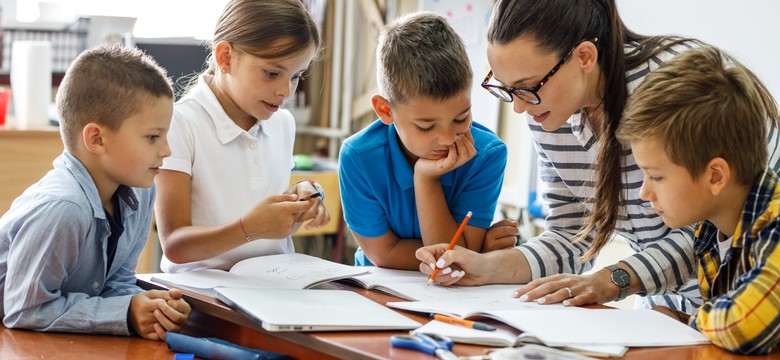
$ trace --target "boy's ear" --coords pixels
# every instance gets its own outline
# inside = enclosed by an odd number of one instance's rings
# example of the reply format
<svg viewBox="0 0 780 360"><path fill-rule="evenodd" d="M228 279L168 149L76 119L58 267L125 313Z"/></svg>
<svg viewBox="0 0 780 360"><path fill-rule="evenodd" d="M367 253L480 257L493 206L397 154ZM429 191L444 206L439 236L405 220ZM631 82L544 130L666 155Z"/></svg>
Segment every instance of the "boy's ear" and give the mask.
<svg viewBox="0 0 780 360"><path fill-rule="evenodd" d="M216 66L215 72L220 73L225 73L230 72L231 60L231 55L233 51L232 43L224 40L217 43L214 49L214 58Z"/></svg>
<svg viewBox="0 0 780 360"><path fill-rule="evenodd" d="M584 41L575 49L571 56L575 58L582 70L587 73L591 72L596 67L598 60L598 50L594 43L588 41Z"/></svg>
<svg viewBox="0 0 780 360"><path fill-rule="evenodd" d="M390 108L389 103L386 99L379 95L374 95L371 99L373 109L377 115L381 120L384 124L389 125L393 123L392 112Z"/></svg>
<svg viewBox="0 0 780 360"><path fill-rule="evenodd" d="M709 162L705 170L705 176L707 177L707 181L711 194L717 196L723 191L730 182L731 178L731 173L729 165L722 157L716 157Z"/></svg>
<svg viewBox="0 0 780 360"><path fill-rule="evenodd" d="M104 132L103 128L99 125L95 123L89 123L82 129L82 141L87 151L96 155L101 155L105 152L105 148L103 138Z"/></svg>

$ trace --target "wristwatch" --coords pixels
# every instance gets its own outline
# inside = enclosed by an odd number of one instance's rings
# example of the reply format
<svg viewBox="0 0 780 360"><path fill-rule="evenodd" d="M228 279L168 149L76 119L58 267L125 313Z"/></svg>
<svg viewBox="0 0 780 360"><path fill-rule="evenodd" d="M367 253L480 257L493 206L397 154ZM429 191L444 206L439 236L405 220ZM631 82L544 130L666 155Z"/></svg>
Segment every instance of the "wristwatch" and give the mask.
<svg viewBox="0 0 780 360"><path fill-rule="evenodd" d="M605 267L611 272L610 279L613 283L619 287L620 292L618 298L614 301L624 300L628 295L628 291L630 284L631 277L629 272L621 268L616 265L612 265Z"/></svg>

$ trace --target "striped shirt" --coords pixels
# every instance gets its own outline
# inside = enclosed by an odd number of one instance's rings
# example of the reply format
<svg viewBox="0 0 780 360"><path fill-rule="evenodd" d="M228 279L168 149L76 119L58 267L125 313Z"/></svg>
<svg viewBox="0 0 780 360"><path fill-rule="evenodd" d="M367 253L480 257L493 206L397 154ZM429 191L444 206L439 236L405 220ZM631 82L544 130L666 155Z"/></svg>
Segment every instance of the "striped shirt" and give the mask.
<svg viewBox="0 0 780 360"><path fill-rule="evenodd" d="M582 263L579 259L589 245L594 234L590 234L585 241L576 242L577 234L593 205L597 174L591 166L596 162L599 145L584 112L580 111L572 116L561 128L547 132L529 117L528 122L539 159L539 176L544 186L543 199L549 210L544 232L516 248L528 258L533 279L560 273L580 273L592 269L593 261ZM633 270L642 286L640 305L644 308L660 305L690 314L702 303L694 273L693 226L676 229L668 228L649 203L640 199L639 194L643 179L643 174L633 158L630 148L626 146L624 154L623 183L626 208L616 225L616 232L625 238L635 254L621 261ZM680 44L661 52L646 63L627 72L628 90L631 94L650 72L658 68L661 63L694 46L690 44ZM780 154L777 150L778 132L772 130L769 135L770 163L774 169L780 168ZM627 45L626 51L633 50Z"/></svg>
<svg viewBox="0 0 780 360"><path fill-rule="evenodd" d="M715 225L705 220L696 232L695 242L696 254L699 261L698 270L699 284L704 303L689 320L692 326L710 338L715 345L740 354L765 354L773 351L780 341L780 184L774 171L767 169L757 180L753 186L744 205L740 221L737 226L730 249L724 254L719 254L718 240L719 232Z"/></svg>

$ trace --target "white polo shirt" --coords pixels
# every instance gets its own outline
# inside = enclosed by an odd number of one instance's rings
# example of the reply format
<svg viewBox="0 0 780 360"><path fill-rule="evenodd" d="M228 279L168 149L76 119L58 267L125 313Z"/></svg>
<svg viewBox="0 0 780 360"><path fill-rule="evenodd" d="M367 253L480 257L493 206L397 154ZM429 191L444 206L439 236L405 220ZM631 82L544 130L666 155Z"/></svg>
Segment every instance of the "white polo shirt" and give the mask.
<svg viewBox="0 0 780 360"><path fill-rule="evenodd" d="M202 74L196 86L182 99L176 103L168 137L172 155L164 159L162 169L185 172L191 176L191 192L192 224L196 226L209 226L222 224L236 220L266 197L283 193L289 186L291 171L294 165L292 157L295 134L295 121L287 110L279 110L270 118L259 122L247 131L240 128L226 114ZM227 270L240 260L256 256L294 252L292 240L288 237L284 239L258 239L207 260L181 264L172 263L164 255L161 264L161 269L166 272L179 272L205 268L215 268Z"/></svg>

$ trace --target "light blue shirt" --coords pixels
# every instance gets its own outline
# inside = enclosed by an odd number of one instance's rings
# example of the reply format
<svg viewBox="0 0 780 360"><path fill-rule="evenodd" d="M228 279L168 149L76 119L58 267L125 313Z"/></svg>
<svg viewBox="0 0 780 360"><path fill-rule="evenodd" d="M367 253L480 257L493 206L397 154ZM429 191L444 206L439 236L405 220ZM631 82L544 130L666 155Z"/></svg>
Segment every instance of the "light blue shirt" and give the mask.
<svg viewBox="0 0 780 360"><path fill-rule="evenodd" d="M403 155L394 124L388 126L377 120L345 141L341 149L339 160L339 177L343 211L345 220L351 230L364 237L378 237L390 230L400 238L422 239L420 229L414 191L413 168ZM459 223L469 211L473 212L469 225L488 229L491 224L502 184L507 158L507 146L491 131L479 123L473 122L472 133L477 154L470 160L454 170L443 175L440 180L448 208ZM355 265L372 265L360 247L355 255Z"/></svg>
<svg viewBox="0 0 780 360"><path fill-rule="evenodd" d="M0 218L0 300L3 306L0 312L6 327L50 331L116 334L129 336L127 317L131 296L144 291L136 285L135 270L137 262L148 236L155 193L154 188L132 188L120 185L117 191L125 230L119 239L112 267L106 271L106 245L111 230L94 181L80 161L66 151L55 160L51 171L14 201L9 211Z"/></svg>

